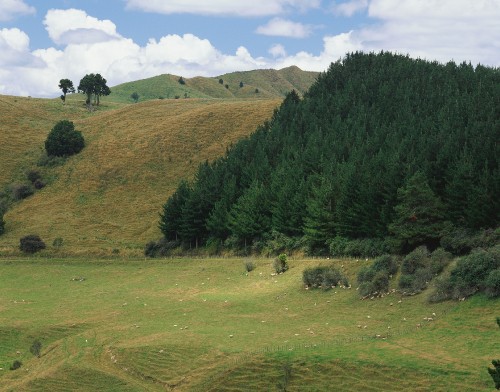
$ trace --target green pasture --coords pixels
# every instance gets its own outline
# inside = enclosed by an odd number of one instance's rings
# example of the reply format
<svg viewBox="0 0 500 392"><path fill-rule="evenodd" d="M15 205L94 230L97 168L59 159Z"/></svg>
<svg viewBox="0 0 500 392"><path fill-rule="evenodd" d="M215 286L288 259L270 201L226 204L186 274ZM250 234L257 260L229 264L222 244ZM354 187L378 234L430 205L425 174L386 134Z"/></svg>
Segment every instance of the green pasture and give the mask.
<svg viewBox="0 0 500 392"><path fill-rule="evenodd" d="M246 274L244 259L89 260L33 258L0 259L0 391L280 391L361 391L492 391L493 384L486 370L492 359L500 356L500 331L494 319L500 315L500 302L477 296L465 301L428 305L425 294L405 298L395 292L382 298L362 300L357 296L355 277L358 269L371 261L290 259L290 271L274 276L270 259L255 259L256 269ZM353 287L322 291L305 290L301 281L303 268L332 262L347 274ZM35 339L42 341L41 358L32 355L29 349ZM8 370L16 359L22 362L21 369Z"/></svg>

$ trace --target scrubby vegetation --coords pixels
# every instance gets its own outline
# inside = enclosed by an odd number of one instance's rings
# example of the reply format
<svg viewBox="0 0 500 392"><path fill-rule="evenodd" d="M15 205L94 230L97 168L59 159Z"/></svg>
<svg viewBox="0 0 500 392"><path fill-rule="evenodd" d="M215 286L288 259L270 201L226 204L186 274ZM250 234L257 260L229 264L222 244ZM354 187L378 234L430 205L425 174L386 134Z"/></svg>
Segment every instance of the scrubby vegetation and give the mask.
<svg viewBox="0 0 500 392"><path fill-rule="evenodd" d="M33 254L37 252L46 248L46 246L42 239L37 235L33 234L22 237L20 240L20 243L19 248L22 252L26 253Z"/></svg>
<svg viewBox="0 0 500 392"><path fill-rule="evenodd" d="M273 261L273 268L277 274L280 274L286 272L289 268L288 261L288 257L287 255L282 253L283 254L278 255Z"/></svg>
<svg viewBox="0 0 500 392"><path fill-rule="evenodd" d="M457 262L456 266L451 270L450 274L442 277L438 280L435 292L431 297L431 301L439 301L449 299L464 299L478 292L485 292L492 297L497 297L500 293L498 289L500 285L498 278L500 269L500 244L494 247L486 249L475 249L469 255L461 257Z"/></svg>
<svg viewBox="0 0 500 392"><path fill-rule="evenodd" d="M324 290L328 290L335 287L339 286L348 287L349 283L346 276L339 270L333 266L320 266L318 267L308 268L303 271L303 281L304 285L308 288L320 288Z"/></svg>
<svg viewBox="0 0 500 392"><path fill-rule="evenodd" d="M359 288L359 292L361 296L381 296L388 292L390 280L398 270L398 263L394 256L384 255L375 259L371 265L363 268L358 272L357 280L360 285Z"/></svg>

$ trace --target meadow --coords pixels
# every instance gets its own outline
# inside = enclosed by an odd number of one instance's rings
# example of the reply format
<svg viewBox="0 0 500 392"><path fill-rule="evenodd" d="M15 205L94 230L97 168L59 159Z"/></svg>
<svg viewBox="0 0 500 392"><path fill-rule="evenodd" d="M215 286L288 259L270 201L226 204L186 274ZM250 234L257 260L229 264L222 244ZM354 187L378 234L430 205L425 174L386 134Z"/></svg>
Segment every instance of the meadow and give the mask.
<svg viewBox="0 0 500 392"><path fill-rule="evenodd" d="M365 391L491 391L493 384L486 369L497 352L500 332L495 322L500 302L477 295L463 302L427 303L426 294L404 297L395 292L378 299L359 300L355 279L358 269L372 261L346 259L338 260L290 259L290 271L280 275L273 274L272 259L161 259L157 260L70 258L32 258L0 258L0 391L7 391L230 391L323 391L328 390ZM338 288L327 291L305 289L301 281L303 268L334 263L348 276L353 288ZM37 338L42 344L40 359L29 353L30 346ZM251 260L257 268L247 273L243 264ZM8 370L16 359L23 363L19 370Z"/></svg>

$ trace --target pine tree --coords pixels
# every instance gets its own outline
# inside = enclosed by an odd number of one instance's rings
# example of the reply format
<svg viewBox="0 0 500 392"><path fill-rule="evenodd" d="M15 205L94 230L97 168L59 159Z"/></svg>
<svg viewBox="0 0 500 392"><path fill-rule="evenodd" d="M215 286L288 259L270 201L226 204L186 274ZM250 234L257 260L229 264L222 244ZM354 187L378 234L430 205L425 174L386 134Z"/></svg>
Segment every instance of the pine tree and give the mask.
<svg viewBox="0 0 500 392"><path fill-rule="evenodd" d="M436 247L445 227L444 216L444 207L442 203L429 186L425 175L421 172L418 172L410 177L404 186L398 189L398 203L395 207L395 220L390 224L389 229L399 243L400 247L403 251L408 251L420 245L426 245L432 249Z"/></svg>

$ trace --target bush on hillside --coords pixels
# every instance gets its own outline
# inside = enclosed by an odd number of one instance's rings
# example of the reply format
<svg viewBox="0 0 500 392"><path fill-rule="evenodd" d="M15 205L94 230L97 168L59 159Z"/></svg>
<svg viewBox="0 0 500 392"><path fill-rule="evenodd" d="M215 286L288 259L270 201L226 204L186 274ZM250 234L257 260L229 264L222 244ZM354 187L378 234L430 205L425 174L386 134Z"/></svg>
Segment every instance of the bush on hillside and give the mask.
<svg viewBox="0 0 500 392"><path fill-rule="evenodd" d="M500 268L490 272L486 280L485 285L485 291L487 295L489 298L493 298L500 297Z"/></svg>
<svg viewBox="0 0 500 392"><path fill-rule="evenodd" d="M486 292L496 296L497 280L499 274L493 271L500 269L500 244L494 247L487 249L476 249L472 251L470 255L464 256L459 259L455 267L449 275L438 280L435 291L430 298L430 301L436 302L448 299L459 299L468 297L478 292Z"/></svg>
<svg viewBox="0 0 500 392"><path fill-rule="evenodd" d="M24 199L30 196L34 193L32 188L28 185L24 184L16 184L12 186L12 198L17 201Z"/></svg>
<svg viewBox="0 0 500 392"><path fill-rule="evenodd" d="M22 362L18 360L15 360L10 367L10 370L15 370L19 369L22 365Z"/></svg>
<svg viewBox="0 0 500 392"><path fill-rule="evenodd" d="M286 272L289 268L286 254L282 253L278 257L274 259L273 263L273 267L276 272L278 274Z"/></svg>
<svg viewBox="0 0 500 392"><path fill-rule="evenodd" d="M42 177L41 173L39 171L35 170L29 170L26 174L27 179L33 184L38 180L40 180Z"/></svg>
<svg viewBox="0 0 500 392"><path fill-rule="evenodd" d="M28 235L26 236L21 238L20 241L20 245L19 247L22 252L27 253L33 254L43 249L45 249L46 245L38 235Z"/></svg>
<svg viewBox="0 0 500 392"><path fill-rule="evenodd" d="M256 267L256 266L254 262L250 260L245 260L244 263L245 269L248 273L249 272L253 271Z"/></svg>
<svg viewBox="0 0 500 392"><path fill-rule="evenodd" d="M80 131L75 130L73 122L66 120L62 120L55 124L55 125L49 133L45 143L45 149L49 157L50 156L56 156L60 157L69 156L79 153L84 148L85 144L84 139Z"/></svg>
<svg viewBox="0 0 500 392"><path fill-rule="evenodd" d="M383 255L374 260L372 265L362 268L358 273L357 280L360 285L358 290L363 297L371 295L374 296L385 294L389 289L390 277L397 273L398 267L397 261L393 256L387 255Z"/></svg>
<svg viewBox="0 0 500 392"><path fill-rule="evenodd" d="M348 286L349 284L347 279L344 274L334 267L332 266L320 266L312 268L308 268L303 271L303 283L309 288L321 288L324 290L328 290L334 287L339 286Z"/></svg>
<svg viewBox="0 0 500 392"><path fill-rule="evenodd" d="M451 260L451 254L440 248L436 249L431 255L425 245L417 248L406 256L403 260L401 268L401 274L398 286L406 294L414 294L419 293L426 289L431 281L437 274L441 273Z"/></svg>

